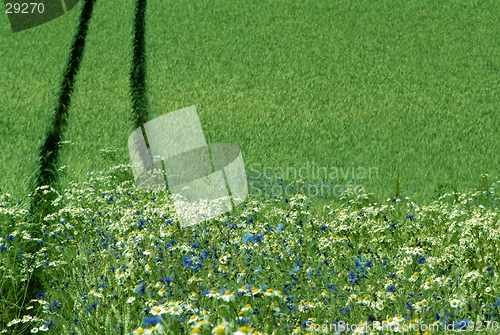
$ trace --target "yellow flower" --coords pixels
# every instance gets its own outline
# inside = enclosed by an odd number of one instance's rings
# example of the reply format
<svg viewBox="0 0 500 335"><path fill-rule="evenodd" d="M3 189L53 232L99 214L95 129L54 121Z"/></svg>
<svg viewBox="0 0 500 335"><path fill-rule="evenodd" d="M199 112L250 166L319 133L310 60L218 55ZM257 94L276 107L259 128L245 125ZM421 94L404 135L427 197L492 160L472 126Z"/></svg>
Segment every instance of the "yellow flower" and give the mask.
<svg viewBox="0 0 500 335"><path fill-rule="evenodd" d="M225 333L225 332L224 328L220 327L217 327L213 332L213 334L220 335L224 335Z"/></svg>

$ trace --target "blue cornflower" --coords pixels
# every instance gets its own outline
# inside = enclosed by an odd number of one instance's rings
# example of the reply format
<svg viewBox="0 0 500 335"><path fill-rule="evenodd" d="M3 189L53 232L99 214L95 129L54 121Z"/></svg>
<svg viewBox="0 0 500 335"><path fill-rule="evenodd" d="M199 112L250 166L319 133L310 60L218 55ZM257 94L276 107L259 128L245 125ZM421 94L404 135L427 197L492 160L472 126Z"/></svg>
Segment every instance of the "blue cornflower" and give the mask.
<svg viewBox="0 0 500 335"><path fill-rule="evenodd" d="M107 285L103 283L99 283L98 286L98 287L103 288L107 288Z"/></svg>
<svg viewBox="0 0 500 335"><path fill-rule="evenodd" d="M414 216L412 213L411 215L407 215L406 218L412 219Z"/></svg>
<svg viewBox="0 0 500 335"><path fill-rule="evenodd" d="M98 303L98 301L96 301L84 309L84 312L87 312L96 307Z"/></svg>
<svg viewBox="0 0 500 335"><path fill-rule="evenodd" d="M365 263L364 267L369 267L372 263L371 259L370 261L369 261L366 263Z"/></svg>
<svg viewBox="0 0 500 335"><path fill-rule="evenodd" d="M326 287L331 290L336 290L335 286L332 284L326 284Z"/></svg>
<svg viewBox="0 0 500 335"><path fill-rule="evenodd" d="M7 239L5 240L10 241L12 240L16 237L14 235L9 235Z"/></svg>
<svg viewBox="0 0 500 335"><path fill-rule="evenodd" d="M418 265L419 264L421 264L425 261L425 257L423 256L417 260Z"/></svg>
<svg viewBox="0 0 500 335"><path fill-rule="evenodd" d="M44 292L40 293L36 295L36 299L39 299L43 297L46 297L46 293L42 293Z"/></svg>
<svg viewBox="0 0 500 335"><path fill-rule="evenodd" d="M78 320L79 319L75 318L74 317L73 322L75 325L78 325Z"/></svg>
<svg viewBox="0 0 500 335"><path fill-rule="evenodd" d="M395 286L394 285L390 285L386 287L385 291L388 292L394 293L396 290Z"/></svg>
<svg viewBox="0 0 500 335"><path fill-rule="evenodd" d="M1 246L0 248L0 252L2 252L8 249L7 248L6 246Z"/></svg>
<svg viewBox="0 0 500 335"><path fill-rule="evenodd" d="M56 309L61 307L60 302L61 301L57 300L55 301L51 303L50 302L50 307L54 307Z"/></svg>
<svg viewBox="0 0 500 335"><path fill-rule="evenodd" d="M207 258L207 250L204 249L201 254L200 257L202 260Z"/></svg>
<svg viewBox="0 0 500 335"><path fill-rule="evenodd" d="M257 242L261 240L264 236L263 232L262 234L258 235L255 236L253 240L255 241L253 242Z"/></svg>
<svg viewBox="0 0 500 335"><path fill-rule="evenodd" d="M394 227L399 223L397 222L390 224L390 227Z"/></svg>
<svg viewBox="0 0 500 335"><path fill-rule="evenodd" d="M319 229L322 231L323 231L327 228L326 224L325 226L321 226Z"/></svg>
<svg viewBox="0 0 500 335"><path fill-rule="evenodd" d="M345 307L341 309L340 308L340 312L343 314L347 315L349 313L350 309L350 307Z"/></svg>
<svg viewBox="0 0 500 335"><path fill-rule="evenodd" d="M192 267L190 266L193 264L193 260L191 260L189 254L188 256L184 256L181 264L186 268Z"/></svg>
<svg viewBox="0 0 500 335"><path fill-rule="evenodd" d="M250 219L246 220L246 223L249 223L253 221L254 220L254 216L253 215Z"/></svg>
<svg viewBox="0 0 500 335"><path fill-rule="evenodd" d="M251 235L253 234L247 233L243 236L242 241L242 242L246 244L247 242L251 240L253 236Z"/></svg>
<svg viewBox="0 0 500 335"><path fill-rule="evenodd" d="M141 229L143 225L146 221L143 217L138 223L137 225L137 229Z"/></svg>
<svg viewBox="0 0 500 335"><path fill-rule="evenodd" d="M157 324L162 322L162 318L160 317L144 317L143 320L143 324L146 326L155 326Z"/></svg>
<svg viewBox="0 0 500 335"><path fill-rule="evenodd" d="M140 297L145 294L145 290L146 286L145 285L141 283L141 284L137 286L134 290L139 297Z"/></svg>
<svg viewBox="0 0 500 335"><path fill-rule="evenodd" d="M410 303L407 302L404 308L410 310L408 311L413 312L414 310L410 304Z"/></svg>
<svg viewBox="0 0 500 335"><path fill-rule="evenodd" d="M244 317L246 318L241 318L236 321L238 323L236 324L242 325L247 324L250 320L250 318L248 317Z"/></svg>
<svg viewBox="0 0 500 335"><path fill-rule="evenodd" d="M283 227L283 223L279 223L278 227L277 227L276 231L278 234L282 232Z"/></svg>

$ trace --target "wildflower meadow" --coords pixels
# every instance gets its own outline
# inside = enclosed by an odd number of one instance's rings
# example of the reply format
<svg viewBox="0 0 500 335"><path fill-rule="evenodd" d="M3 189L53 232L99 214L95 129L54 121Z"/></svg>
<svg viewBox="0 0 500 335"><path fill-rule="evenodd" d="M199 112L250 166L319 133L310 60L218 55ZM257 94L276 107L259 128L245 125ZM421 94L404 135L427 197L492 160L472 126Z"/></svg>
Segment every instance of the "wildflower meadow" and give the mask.
<svg viewBox="0 0 500 335"><path fill-rule="evenodd" d="M133 0L44 1L64 6L67 14L30 29L14 32L9 14L0 10L0 302L0 334L110 335L165 334L269 335L288 334L405 334L500 333L499 238L498 203L500 135L498 128L500 56L500 1L395 1L263 0L259 1ZM274 170L299 170L299 177L273 177L274 186L256 194L248 173L249 195L232 210L194 225L182 227L174 205L176 193L139 189L135 183L128 141L130 134L153 119L189 106L196 106L206 143L230 143L239 147L246 171L261 175ZM304 191L282 192L287 182L303 187L324 177L330 184L352 180L364 187L345 187L324 197ZM183 141L178 134L189 128L168 126L161 138ZM200 208L190 208L181 214L198 215ZM368 172L354 175L356 167Z"/></svg>
<svg viewBox="0 0 500 335"><path fill-rule="evenodd" d="M476 329L481 326L486 333L496 333L500 301L498 280L499 238L497 211L490 209L498 182L489 189L467 194L456 193L441 195L440 200L428 205L418 205L409 199L390 198L378 204L370 193L353 197L354 191L349 189L330 202L299 194L289 198L271 196L265 202L250 197L233 211L196 225L180 228L169 191L148 191L136 188L132 180L124 180L131 167L122 165L102 174L89 174L89 181L60 192L50 187L41 187L35 191L46 194L54 209L38 226L25 220L27 211L8 194L2 195L0 206L2 222L0 240L3 333L102 334L302 334L325 333L384 334L399 331L420 334L450 333L449 329ZM35 279L39 291L34 299L26 300L28 284Z"/></svg>

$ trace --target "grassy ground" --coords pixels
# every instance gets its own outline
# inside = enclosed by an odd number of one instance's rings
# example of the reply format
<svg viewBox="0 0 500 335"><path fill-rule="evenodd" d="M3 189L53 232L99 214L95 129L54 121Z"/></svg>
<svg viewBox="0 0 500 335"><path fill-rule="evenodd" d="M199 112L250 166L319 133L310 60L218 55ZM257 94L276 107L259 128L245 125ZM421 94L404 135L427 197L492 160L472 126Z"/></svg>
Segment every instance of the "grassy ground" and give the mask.
<svg viewBox="0 0 500 335"><path fill-rule="evenodd" d="M253 196L231 212L192 227L180 228L169 192L146 191L135 188L132 181L122 179L131 171L122 165L105 173L90 176L88 181L58 195L54 202L57 212L45 218L41 238L34 238L31 224L23 221L23 216L7 196L2 196L2 220L9 223L3 230L0 238L2 285L12 285L22 294L30 279L41 271L49 274L44 291L21 309L12 301L13 318L4 326L8 333L48 330L53 333L76 334L250 334L312 333L312 327L342 327L342 321L358 329L351 334L376 334L362 331L362 323L379 321L384 326L431 330L432 334L447 334L452 327L459 328L460 322L479 321L486 334L495 334L500 296L497 270L499 258L498 212L486 209L496 196L500 181L492 185L489 192L446 194L433 204L419 205L409 199L388 199L379 205L370 194L354 197L349 190L328 204L312 201L303 195L259 201ZM42 188L36 192L56 192Z"/></svg>
<svg viewBox="0 0 500 335"><path fill-rule="evenodd" d="M52 121L64 70L68 58L73 37L78 26L78 17L81 11L81 3L66 15L35 28L12 34L7 15L3 9L0 14L0 86L0 148L0 193L9 193L22 202L23 208L29 208L29 201L28 194L34 191L34 185L39 169L40 151L43 144L44 137Z"/></svg>
<svg viewBox="0 0 500 335"><path fill-rule="evenodd" d="M30 118L18 111L51 98L37 76L32 85L40 96L34 99L26 89L21 90L15 73L36 73L21 51L0 53L2 57L23 59L21 63L2 68L12 79L5 88L10 93L0 135L3 197L0 242L1 275L2 299L2 325L11 332L50 330L54 333L149 333L153 325L177 333L226 333L256 331L263 334L289 333L298 327L306 333L310 325L343 321L358 324L367 320L445 325L462 320L498 321L497 246L496 183L488 190L491 181L499 180L497 154L500 142L496 131L498 102L498 4L494 2L360 2L219 2L211 4L151 0L146 4L146 82L149 119L195 104L208 143L223 142L239 145L249 176L250 198L232 212L197 227L180 229L167 193L154 194L135 189L131 182L126 139L133 129L126 76L130 68L131 6L96 3L74 96L60 157L57 190L37 189L54 194L56 211L39 226L23 219L28 197L17 191L30 184L29 173L37 169L23 160L24 149L33 148L38 132L29 130ZM283 172L282 187L299 178L288 176L288 168L297 171L306 165L327 169L327 176L307 172L303 192L324 177L337 195L307 199L286 196L280 186L272 189L278 199L262 200L263 190ZM116 179L91 182L93 189L84 184L87 178L101 176L99 170L122 164L111 173ZM28 301L28 287L41 288L36 301ZM338 191L360 185L365 188L347 197ZM431 202L446 193L443 204ZM116 20L106 20L114 12L121 14ZM196 323L208 315L207 324Z"/></svg>
<svg viewBox="0 0 500 335"><path fill-rule="evenodd" d="M57 167L59 171L56 188L62 190L72 187L71 183L85 181L87 173L112 166L116 161L125 162L130 161L127 144L128 137L134 129L132 118L132 104L130 94L130 80L129 76L132 57L132 47L135 1L123 1L119 2L96 2L93 11L86 39L85 50L78 74L70 108L68 112L68 126L64 131L63 142L59 151L60 158ZM121 14L111 20L108 14L117 12Z"/></svg>
<svg viewBox="0 0 500 335"><path fill-rule="evenodd" d="M260 164L260 174L265 167L299 170L308 161L311 166L326 168L330 177L331 168L355 169L354 183L381 198L393 196L398 170L401 194L426 203L435 200L438 185L454 184L458 189L471 190L476 186L480 175L487 172L492 180L498 180L498 135L496 131L499 91L497 83L500 58L497 44L500 33L497 2L451 2L444 4L428 1L395 2L391 1L299 1L262 1L257 4L249 1L207 3L148 0L146 29L147 81L150 119L187 106L196 105L207 142L235 143L241 148L245 165ZM345 186L352 178L351 169L347 178L333 175L327 181ZM378 175L358 175L359 169L378 168ZM320 181L309 172L309 180Z"/></svg>

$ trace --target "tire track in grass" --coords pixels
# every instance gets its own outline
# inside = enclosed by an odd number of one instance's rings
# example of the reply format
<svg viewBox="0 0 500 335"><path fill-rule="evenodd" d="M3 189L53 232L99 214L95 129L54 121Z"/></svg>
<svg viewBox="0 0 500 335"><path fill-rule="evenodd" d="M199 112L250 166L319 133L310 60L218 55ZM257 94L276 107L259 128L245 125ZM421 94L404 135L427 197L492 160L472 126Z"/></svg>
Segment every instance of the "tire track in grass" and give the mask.
<svg viewBox="0 0 500 335"><path fill-rule="evenodd" d="M41 150L40 155L41 164L40 171L35 184L35 189L46 185L53 186L57 179L57 174L55 170L59 156L60 141L67 124L68 109L71 103L71 98L76 78L85 47L85 43L89 22L91 18L94 4L94 0L85 0L83 6L80 17L80 23L71 48L70 57L63 76L58 103L52 123L46 135L44 144ZM54 194L50 193L44 197L43 193L36 192L34 196L29 217L31 220L36 219L40 222L43 217L52 212L53 208L50 203L54 198Z"/></svg>
<svg viewBox="0 0 500 335"><path fill-rule="evenodd" d="M64 73L70 63L71 50L74 46L74 41L80 22L79 16L83 7L80 2L75 10L57 19L37 27L14 34L10 28L7 13L0 11L0 93L0 162L0 193L11 194L10 199L15 210L23 209L28 210L33 202L28 195L34 191L40 168L39 162L47 131L52 123L61 92L61 82L65 81ZM20 200L20 205L15 207Z"/></svg>
<svg viewBox="0 0 500 335"><path fill-rule="evenodd" d="M135 119L135 124L134 129L140 127L148 121L148 104L146 96L146 84L145 80L146 72L145 35L145 24L146 0L137 0L137 5L134 30L135 34L133 49L133 66L131 70L132 100L133 98L133 111ZM146 136L145 137L146 142L149 148Z"/></svg>
<svg viewBox="0 0 500 335"><path fill-rule="evenodd" d="M134 105L131 90L131 72L135 67L132 63L134 55L134 30L136 6L136 0L125 0L120 2L108 1L100 1L96 2L92 21L87 35L85 56L82 62L72 99L73 100L68 119L68 129L64 134L60 154L61 158L57 167L59 175L56 189L62 193L67 189L75 188L74 184L81 184L88 181L93 174L103 173L115 166L131 164L128 152L128 137L135 128Z"/></svg>
<svg viewBox="0 0 500 335"><path fill-rule="evenodd" d="M130 84L130 71L132 54L135 0L111 1L98 1L90 0L84 4L88 14L84 25L86 29L76 38L81 40L78 53L73 52L65 78L57 113L44 149L45 153L55 151L45 163L45 174L40 179L56 189L60 194L64 194L64 190L74 188L73 183L80 183L88 180L87 172L92 172L95 163L96 171L119 164L127 164L129 160L127 143L129 135L134 128L134 123ZM48 214L56 212L56 207L46 205L56 197L39 197L45 206L40 206L36 214L40 220ZM39 274L39 282L50 282L46 278L52 273L48 272ZM43 288L37 287L32 289L33 293L43 292Z"/></svg>
<svg viewBox="0 0 500 335"><path fill-rule="evenodd" d="M149 121L149 104L147 99L146 88L147 61L146 50L146 18L147 4L146 0L137 0L135 23L134 30L134 49L131 73L130 74L133 105L134 129L141 127L146 146L149 150L150 147L143 124ZM168 182L165 175L165 185L168 190ZM162 167L165 171L165 167L162 161Z"/></svg>
<svg viewBox="0 0 500 335"><path fill-rule="evenodd" d="M146 66L147 62L145 49L146 41L145 31L146 27L146 12L147 4L146 0L137 0L136 7L134 31L133 58L130 76L131 80L131 90L133 105L134 130L141 126L146 146L149 150L149 144L143 124L149 121L148 102L146 92ZM166 177L164 182L167 184Z"/></svg>
<svg viewBox="0 0 500 335"><path fill-rule="evenodd" d="M5 116L7 120L15 120L10 126L25 134L26 138L39 137L39 144L31 144L31 155L34 162L40 161L38 168L21 162L8 173L20 178L24 171L20 173L16 169L27 170L34 168L31 177L25 176L23 187L25 191L31 186L35 192L32 199L26 198L26 203L31 205L24 221L36 223L30 230L31 238L40 238L42 233L40 227L42 217L52 211L48 205L52 194L44 195L42 190L36 192L38 188L45 185L52 186L57 177L53 170L58 158L58 144L66 124L67 109L70 104L73 86L85 45L85 39L88 23L92 14L93 0L78 4L78 9L64 17L10 37L15 46L21 45L21 51L12 62L21 62L21 65L11 67L17 72L9 73L10 95L7 99ZM19 287L16 282L1 281L0 294L2 300L13 303L12 308L2 310L2 322L17 316L35 297L39 292L43 292L52 276L43 268L39 268L31 274L21 278L28 283ZM72 43L68 43L69 49L55 50L54 40L61 41L68 34L72 34L75 32ZM63 79L58 89L54 89L55 94L47 87L47 82ZM33 244L24 244L24 251L28 254L39 251L37 246ZM68 29L68 20L74 19L77 12L81 14L73 29ZM58 103L54 113L53 107L41 111L39 106L52 105ZM15 144L24 146L28 143L20 141L24 136L18 136ZM46 43L47 50L32 47ZM17 49L7 51L7 56L13 57ZM44 127L47 127L44 138L40 138ZM39 86L35 85L39 78L46 79L41 81ZM32 66L32 73L16 73L30 70ZM6 224L1 230L13 228ZM0 139L0 147L3 147L4 139ZM17 85L26 80L24 87ZM56 73L52 67L60 67ZM23 111L28 110L28 115L23 115ZM44 71L49 75L38 75ZM2 156L3 166L7 165ZM0 170L0 175L4 176L4 171ZM67 61L62 58L62 51ZM56 78L57 73L63 78ZM24 91L31 96L23 95ZM13 70L7 65L7 70ZM59 63L66 64L62 67Z"/></svg>

